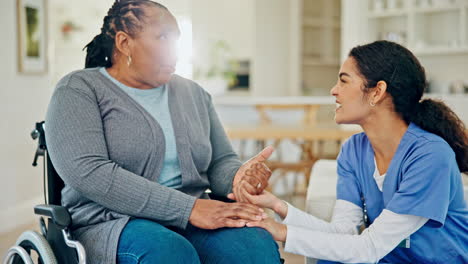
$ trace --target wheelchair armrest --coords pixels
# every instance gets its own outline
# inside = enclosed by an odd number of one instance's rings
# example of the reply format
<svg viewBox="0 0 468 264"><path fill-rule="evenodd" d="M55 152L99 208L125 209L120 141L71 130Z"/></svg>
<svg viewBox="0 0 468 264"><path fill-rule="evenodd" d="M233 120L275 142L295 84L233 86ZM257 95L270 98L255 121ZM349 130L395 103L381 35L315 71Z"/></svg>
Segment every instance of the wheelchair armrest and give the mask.
<svg viewBox="0 0 468 264"><path fill-rule="evenodd" d="M71 223L71 219L70 215L68 211L65 207L56 205L50 205L42 204L40 205L35 205L34 210L35 214L45 216L51 218L51 219L55 225L56 224L58 227L63 229L68 228Z"/></svg>

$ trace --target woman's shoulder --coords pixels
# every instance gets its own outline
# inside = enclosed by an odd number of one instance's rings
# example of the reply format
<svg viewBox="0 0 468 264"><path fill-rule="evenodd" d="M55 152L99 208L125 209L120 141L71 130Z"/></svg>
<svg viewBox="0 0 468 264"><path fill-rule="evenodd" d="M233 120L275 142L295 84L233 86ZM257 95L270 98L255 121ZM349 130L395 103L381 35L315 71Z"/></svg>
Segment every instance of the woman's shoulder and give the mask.
<svg viewBox="0 0 468 264"><path fill-rule="evenodd" d="M179 92L179 94L189 95L194 98L197 98L205 100L210 100L211 97L210 94L197 83L194 81L181 76L180 75L174 74L169 82L169 86L171 86L175 88L174 90L176 93Z"/></svg>
<svg viewBox="0 0 468 264"><path fill-rule="evenodd" d="M88 68L86 69L82 69L73 71L67 74L59 80L56 86L57 89L62 88L68 88L72 87L76 89L89 88L90 84L95 80L100 73L99 72L99 68Z"/></svg>
<svg viewBox="0 0 468 264"><path fill-rule="evenodd" d="M181 76L174 73L169 82L170 85L177 86L184 86L185 88L199 92L207 93L199 84L192 80Z"/></svg>
<svg viewBox="0 0 468 264"><path fill-rule="evenodd" d="M99 72L99 68L87 68L85 69L81 69L73 71L67 74L59 80L58 85L70 82L70 80L79 79L86 79L95 77Z"/></svg>

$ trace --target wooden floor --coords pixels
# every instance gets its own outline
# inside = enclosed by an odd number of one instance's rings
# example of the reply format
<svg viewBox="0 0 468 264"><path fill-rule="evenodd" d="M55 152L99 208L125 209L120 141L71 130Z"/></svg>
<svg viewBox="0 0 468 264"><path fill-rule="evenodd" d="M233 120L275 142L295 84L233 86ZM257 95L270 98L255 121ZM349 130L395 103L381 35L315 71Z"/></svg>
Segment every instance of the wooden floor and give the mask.
<svg viewBox="0 0 468 264"><path fill-rule="evenodd" d="M6 252L15 242L21 233L27 230L34 230L38 231L38 220L30 224L23 226L4 234L0 234L0 263L3 263L3 259L6 254ZM285 260L285 264L304 264L304 257L297 255L286 253L281 249L281 246L279 246L281 255Z"/></svg>
<svg viewBox="0 0 468 264"><path fill-rule="evenodd" d="M7 233L0 234L0 261L2 261L5 256L8 249L15 244L16 240L20 235L23 232L27 230L34 230L38 231L39 226L38 224L38 220L27 225L19 227Z"/></svg>

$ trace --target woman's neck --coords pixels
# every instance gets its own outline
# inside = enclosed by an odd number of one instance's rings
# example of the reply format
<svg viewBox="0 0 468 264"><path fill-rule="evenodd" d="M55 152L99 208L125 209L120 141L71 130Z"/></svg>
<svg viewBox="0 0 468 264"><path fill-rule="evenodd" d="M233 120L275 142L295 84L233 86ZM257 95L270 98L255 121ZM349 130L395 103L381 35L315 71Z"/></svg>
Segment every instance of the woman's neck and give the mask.
<svg viewBox="0 0 468 264"><path fill-rule="evenodd" d="M136 78L135 78L131 75L131 71L128 67L124 69L120 66L117 64L113 64L110 68L106 68L107 72L114 78L118 81L125 85L129 87L140 89L150 89L154 88L154 87L142 81L140 81Z"/></svg>
<svg viewBox="0 0 468 264"><path fill-rule="evenodd" d="M362 127L368 138L372 146L379 169L380 173L385 173L402 139L408 128L406 122L393 112L385 111L385 112L372 117L372 120L368 120Z"/></svg>

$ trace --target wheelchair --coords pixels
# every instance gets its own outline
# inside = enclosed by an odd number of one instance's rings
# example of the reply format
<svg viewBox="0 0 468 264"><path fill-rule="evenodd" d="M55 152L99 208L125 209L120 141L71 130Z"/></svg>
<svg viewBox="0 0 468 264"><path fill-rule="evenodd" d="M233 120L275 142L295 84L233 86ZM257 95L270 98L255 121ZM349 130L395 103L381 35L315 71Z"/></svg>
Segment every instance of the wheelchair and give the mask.
<svg viewBox="0 0 468 264"><path fill-rule="evenodd" d="M34 157L33 166L37 166L37 161L39 157L43 157L44 181L44 192L45 204L35 205L34 210L35 214L40 216L39 220L40 232L29 230L22 233L17 240L14 246L9 249L3 260L3 264L18 264L22 263L29 264L35 263L48 264L64 263L69 264L86 264L86 253L82 244L77 241L73 240L70 230L71 222L71 217L67 209L61 205L61 191L64 187L64 183L55 170L47 153L46 141L44 131L45 128L44 121L36 123L31 135L34 140L38 139L38 146ZM37 257L37 261L33 263L33 251L35 251ZM47 219L47 226L44 218L45 216Z"/></svg>
<svg viewBox="0 0 468 264"><path fill-rule="evenodd" d="M3 264L31 264L35 263L46 264L86 264L86 253L84 248L80 242L74 240L70 231L71 221L71 217L67 209L61 205L61 191L64 187L64 183L53 166L49 156L48 157L45 135L45 123L43 121L36 123L35 128L31 133L33 140L38 140L38 144L32 165L37 167L37 161L39 157L43 157L44 196L45 204L35 205L34 210L35 214L40 216L39 221L40 233L30 230L23 232L17 240L14 246L9 249L3 260ZM224 197L218 196L211 194L208 194L211 199L227 202L234 202ZM33 262L33 250L37 256L37 261ZM44 218L45 216L47 219L47 226ZM281 259L281 263L284 263L284 259Z"/></svg>

